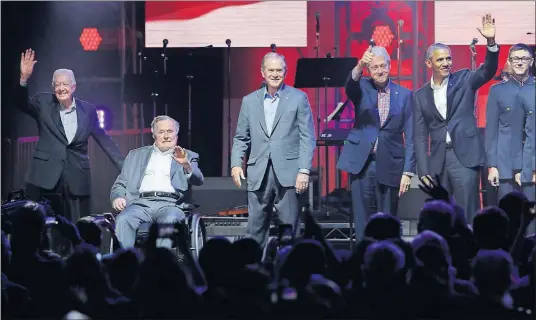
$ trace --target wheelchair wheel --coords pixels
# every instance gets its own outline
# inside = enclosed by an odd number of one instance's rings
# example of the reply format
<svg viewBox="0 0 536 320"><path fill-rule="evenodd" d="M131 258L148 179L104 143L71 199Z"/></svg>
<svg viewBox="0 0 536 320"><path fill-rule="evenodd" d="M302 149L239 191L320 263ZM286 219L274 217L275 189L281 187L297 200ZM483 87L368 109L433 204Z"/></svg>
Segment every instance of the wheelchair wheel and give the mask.
<svg viewBox="0 0 536 320"><path fill-rule="evenodd" d="M198 257L201 250L206 240L206 232L204 223L201 217L198 213L192 214L189 226L190 232L190 247L193 255L196 259Z"/></svg>

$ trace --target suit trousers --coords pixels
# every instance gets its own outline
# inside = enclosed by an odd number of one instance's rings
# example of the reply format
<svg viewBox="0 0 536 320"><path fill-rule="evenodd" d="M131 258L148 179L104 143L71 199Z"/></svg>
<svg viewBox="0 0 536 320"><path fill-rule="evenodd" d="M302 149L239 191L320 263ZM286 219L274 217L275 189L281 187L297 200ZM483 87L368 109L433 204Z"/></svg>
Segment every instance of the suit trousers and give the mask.
<svg viewBox="0 0 536 320"><path fill-rule="evenodd" d="M128 205L116 218L116 235L123 248L131 248L135 246L137 231L141 224L146 223L160 223L171 224L184 221L186 217L184 211L176 204L177 200L173 198L161 197L149 197L135 199L132 204ZM169 239L158 239L157 246L171 248L173 242Z"/></svg>
<svg viewBox="0 0 536 320"><path fill-rule="evenodd" d="M31 200L36 202L40 201L44 198L48 200L55 213L63 216L70 220L71 222L76 223L79 219L90 215L91 209L91 196L77 196L72 194L67 183L62 174L55 188L50 190L41 188L29 183L26 184L26 188L28 195Z"/></svg>
<svg viewBox="0 0 536 320"><path fill-rule="evenodd" d="M396 216L398 205L398 194L399 188L385 185L378 182L376 176L377 167L375 158L372 154L367 160L361 172L357 175L353 174L350 175L353 215L354 219L355 237L357 241L363 238L366 225L371 216L378 212L388 213Z"/></svg>
<svg viewBox="0 0 536 320"><path fill-rule="evenodd" d="M294 187L283 187L279 182L270 160L259 189L255 191L248 191L248 215L247 236L252 238L258 242L263 249L268 241L270 224L274 208L276 212L279 223L292 225L296 236L299 231L299 200Z"/></svg>
<svg viewBox="0 0 536 320"><path fill-rule="evenodd" d="M470 168L463 166L455 153L454 149L448 146L445 153L445 158L443 168L440 174L440 181L449 193L454 196L456 203L464 210L468 223L472 224L472 219L480 208L479 185L479 167Z"/></svg>

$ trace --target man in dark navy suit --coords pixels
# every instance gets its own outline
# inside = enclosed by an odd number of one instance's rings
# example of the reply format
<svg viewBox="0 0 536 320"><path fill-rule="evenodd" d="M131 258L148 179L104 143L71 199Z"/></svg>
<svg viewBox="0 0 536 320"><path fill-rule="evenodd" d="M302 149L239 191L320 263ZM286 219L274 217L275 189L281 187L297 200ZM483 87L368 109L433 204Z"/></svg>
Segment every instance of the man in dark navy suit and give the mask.
<svg viewBox="0 0 536 320"><path fill-rule="evenodd" d="M97 110L93 105L73 97L76 86L74 74L70 69L60 69L55 71L52 80L53 93L41 93L32 98L28 97L27 83L33 72L33 68L36 63L34 50L29 49L21 54L20 71L20 84L15 85L16 106L36 120L39 131L39 141L34 151L27 178L27 187L30 198L38 202L45 193L56 193L61 195L64 204L63 213L66 217L75 222L82 217L90 214L91 173L88 152L88 141L90 134L108 156L120 172L124 159L119 148L98 124Z"/></svg>
<svg viewBox="0 0 536 320"><path fill-rule="evenodd" d="M484 65L475 71L464 69L451 73L452 59L449 47L443 44L437 43L429 47L426 53L426 66L432 69L433 74L431 80L414 94L413 114L414 118L414 139L418 173L425 184L434 175L439 175L442 185L453 195L457 202L464 210L469 220L480 207L479 194L479 168L485 164L485 153L476 124L474 103L476 90L492 79L496 72L498 67L499 48L495 42L495 20L488 14L482 18L483 27L477 30L487 39L487 51Z"/></svg>
<svg viewBox="0 0 536 320"><path fill-rule="evenodd" d="M510 48L507 62L510 72L510 77L492 86L489 93L486 111L486 143L487 165L489 169L488 180L492 186L498 187L498 199L512 191L521 189L521 173L523 154L523 130L525 123L529 126L535 120L530 121L531 111L530 100L534 106L534 90L532 90L532 97L528 96L530 87L534 88L534 79L530 76L529 69L532 58L531 48L524 44L516 44ZM525 146L526 152L533 152L531 139L527 139ZM532 168L530 174L524 180L532 181ZM526 155L525 159L532 159L533 156ZM524 98L527 102L523 103Z"/></svg>
<svg viewBox="0 0 536 320"><path fill-rule="evenodd" d="M412 92L406 88L392 82L389 77L390 66L390 57L384 47L375 46L368 48L363 57L349 75L346 85L346 94L352 101L355 107L355 123L342 150L337 166L341 170L350 173L353 210L356 238L363 236L365 225L370 216L379 211L396 215L399 195L409 190L411 178L415 173L415 160L412 137L413 133L412 110ZM371 78L361 77L365 67L370 72Z"/></svg>

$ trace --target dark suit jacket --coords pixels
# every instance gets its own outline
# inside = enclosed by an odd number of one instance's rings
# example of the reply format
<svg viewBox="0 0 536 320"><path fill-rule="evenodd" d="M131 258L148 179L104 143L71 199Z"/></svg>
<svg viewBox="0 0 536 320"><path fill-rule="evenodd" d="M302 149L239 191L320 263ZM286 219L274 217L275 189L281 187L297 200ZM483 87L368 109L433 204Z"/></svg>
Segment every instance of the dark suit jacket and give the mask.
<svg viewBox="0 0 536 320"><path fill-rule="evenodd" d="M89 196L91 191L91 178L90 163L88 155L88 139L90 134L119 170L121 170L124 159L120 152L119 148L98 124L96 108L88 102L76 99L77 129L75 136L71 143L68 143L60 116L60 105L53 93L40 93L29 99L27 87L17 85L14 90L16 95L16 106L36 120L39 132L39 141L34 152L27 178L27 182L45 189L54 189L63 173L71 193L78 196Z"/></svg>
<svg viewBox="0 0 536 320"><path fill-rule="evenodd" d="M413 114L414 120L414 138L418 172L420 176L440 174L443 168L446 146L446 137L447 129L450 134L454 151L463 166L470 168L485 165L485 153L476 124L474 103L476 90L492 79L497 69L499 52L492 52L487 50L485 61L483 65L475 71L463 69L451 74L449 78L447 93L447 114L445 120L441 115L436 107L430 82L428 82L414 94Z"/></svg>
<svg viewBox="0 0 536 320"><path fill-rule="evenodd" d="M525 141L523 147L521 182L531 182L533 173L536 172L536 145L535 147L536 139L536 117L535 119L536 111L536 82L533 76L523 86L520 90L519 96L525 112Z"/></svg>
<svg viewBox="0 0 536 320"><path fill-rule="evenodd" d="M337 165L338 169L354 174L359 174L363 169L377 138L378 144L376 152L376 163L377 167L376 176L378 181L383 184L394 187L399 187L402 173L407 172L415 173L415 157L413 145L412 98L412 91L390 81L390 106L388 115L384 124L380 126L378 107L378 91L370 78L361 77L359 81L353 81L350 73L345 87L347 96L355 106L355 118L354 127L350 132L344 145Z"/></svg>
<svg viewBox="0 0 536 320"><path fill-rule="evenodd" d="M522 151L523 129L525 121L525 109L521 102L520 95L521 84L516 80L511 77L508 81L497 83L491 87L488 97L488 101L486 109L486 119L485 142L487 158L487 167L497 167L500 179L512 179L515 173L521 171L522 159Z"/></svg>

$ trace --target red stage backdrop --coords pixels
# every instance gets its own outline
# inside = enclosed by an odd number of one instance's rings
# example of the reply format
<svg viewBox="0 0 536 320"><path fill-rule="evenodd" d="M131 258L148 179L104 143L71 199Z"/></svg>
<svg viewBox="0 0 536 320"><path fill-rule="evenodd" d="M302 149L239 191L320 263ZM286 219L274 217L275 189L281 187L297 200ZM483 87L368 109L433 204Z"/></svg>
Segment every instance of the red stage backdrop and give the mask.
<svg viewBox="0 0 536 320"><path fill-rule="evenodd" d="M261 80L260 69L261 57L270 50L269 45L274 42L278 47L277 52L285 55L288 65L287 83L293 86L297 60L302 57L315 57L315 14L320 12L320 37L319 56L324 57L329 52L334 56L352 56L360 58L372 37L378 45L384 45L391 54L392 66L392 76L397 78L398 62L396 48L398 21L403 19L400 76L401 84L411 89L419 88L430 79L431 74L424 65L424 57L427 47L435 41L441 42L445 40L433 38L440 28L456 34L457 43L451 44L454 69L471 68L469 44L474 37L480 38L477 48L477 66L483 63L486 50L484 40L475 29L481 25L479 18L473 19L477 8L483 11L478 16L485 14L488 9L497 18L498 42L501 46L499 69L505 64L508 48L514 43L501 43L501 38L506 34L534 32L534 17L528 25L533 30L519 30L519 21L502 21L513 16L500 11L510 8L519 8L511 5L521 1L501 1L502 5L490 7L482 7L480 1L468 2L451 2L457 10L444 11L442 15L433 8L439 4L447 4L422 1L311 1L307 3L306 22L306 47L295 46L282 48L276 39L281 39L281 35L274 31L277 24L301 24L283 19L279 19L274 8L272 12L267 12L262 20L242 26L244 30L251 31L253 27L262 26L272 34L261 41L267 45L261 48L232 48L231 53L231 135L234 131L242 97L259 88ZM319 90L318 103L315 89L306 89L315 117L320 113L320 117L324 118L332 112L338 102L346 100L343 89L328 89L328 111L324 113L324 89ZM471 32L461 32L455 28L460 25L448 16L456 13L460 17L467 7L469 16L475 24ZM485 124L485 106L491 82L478 91L478 123L482 128ZM227 100L224 104L224 131L222 135L223 151L223 174L227 174ZM337 172L335 168L336 158L336 150L331 148L328 159L329 164L330 190L334 189ZM147 2L146 7L150 15L158 16L168 14L157 8L158 2ZM321 168L326 168L325 150L322 150L320 160L315 155L314 166L319 160ZM436 28L435 19L452 22ZM343 116L348 119L354 117L350 107ZM344 174L340 183L343 188L347 185ZM531 39L525 41L534 45L534 35ZM321 132L326 127L322 124L317 130ZM202 2L190 2L201 6ZM467 27L471 23L465 23L462 27ZM512 37L502 38L511 41ZM296 32L289 28L287 32ZM512 17L519 17L519 12ZM221 133L214 133L215 138ZM304 19L298 16L293 19ZM340 70L345 73L350 70Z"/></svg>

